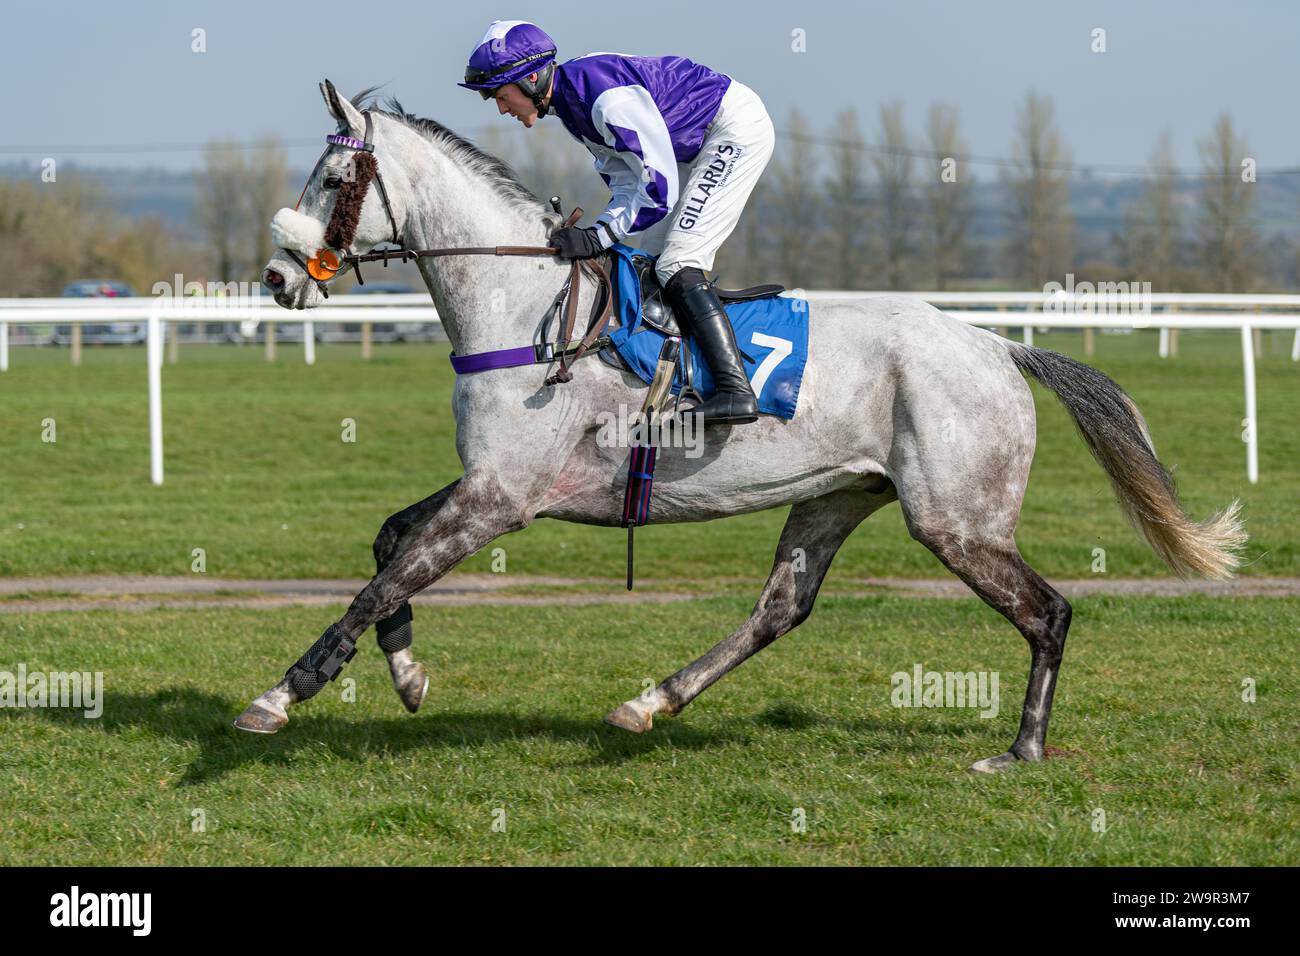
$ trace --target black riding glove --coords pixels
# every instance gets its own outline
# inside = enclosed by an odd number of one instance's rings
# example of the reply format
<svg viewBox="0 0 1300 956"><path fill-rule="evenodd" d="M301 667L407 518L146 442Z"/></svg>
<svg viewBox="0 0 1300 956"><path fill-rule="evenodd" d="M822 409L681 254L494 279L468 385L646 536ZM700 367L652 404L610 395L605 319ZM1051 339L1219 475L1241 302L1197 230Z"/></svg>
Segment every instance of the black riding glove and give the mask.
<svg viewBox="0 0 1300 956"><path fill-rule="evenodd" d="M550 235L550 245L558 249L559 258L570 259L584 259L597 257L603 250L595 227L565 227L557 230Z"/></svg>

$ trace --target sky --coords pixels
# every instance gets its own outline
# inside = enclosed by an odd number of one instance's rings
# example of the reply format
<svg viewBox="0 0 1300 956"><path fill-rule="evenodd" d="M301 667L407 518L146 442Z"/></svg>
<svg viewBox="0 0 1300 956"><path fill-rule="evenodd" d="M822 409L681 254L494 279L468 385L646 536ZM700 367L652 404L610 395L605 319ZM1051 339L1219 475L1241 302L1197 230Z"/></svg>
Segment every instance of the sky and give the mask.
<svg viewBox="0 0 1300 956"><path fill-rule="evenodd" d="M1260 168L1300 166L1300 127L1294 106L1300 74L1295 48L1300 32L1300 4L1283 0L1094 2L915 0L884 2L639 0L635 3L407 0L308 0L302 3L192 0L65 0L57 4L8 0L0 43L0 78L7 95L0 161L37 163L46 156L100 166L191 168L201 160L200 146L213 139L253 140L270 133L290 144L290 165L304 168L314 160L322 136L331 130L316 84L327 76L345 93L380 83L411 112L429 116L474 139L495 124L510 138L529 134L476 95L457 87L470 51L492 18L531 19L557 39L561 59L595 51L685 56L743 80L763 97L781 135L792 107L802 109L819 135L834 135L833 116L848 105L857 107L868 142L874 141L877 111L883 102L901 99L909 128L920 132L929 103L941 100L957 107L970 154L994 157L1010 155L1016 108L1030 89L1052 96L1061 130L1076 164L1145 164L1160 130L1171 130L1176 164L1195 166L1197 140L1206 136L1217 113L1230 109ZM192 52L195 29L205 31L206 52ZM1097 28L1105 30L1105 53L1092 52ZM796 30L805 38L805 52L792 50Z"/></svg>

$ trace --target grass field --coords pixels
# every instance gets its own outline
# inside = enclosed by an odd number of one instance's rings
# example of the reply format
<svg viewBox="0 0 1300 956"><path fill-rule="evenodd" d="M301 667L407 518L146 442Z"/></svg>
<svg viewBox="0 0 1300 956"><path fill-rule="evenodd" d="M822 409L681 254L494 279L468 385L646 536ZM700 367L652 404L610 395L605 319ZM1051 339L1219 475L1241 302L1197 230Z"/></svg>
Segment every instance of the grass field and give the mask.
<svg viewBox="0 0 1300 956"><path fill-rule="evenodd" d="M0 864L860 863L865 864L1294 864L1300 861L1298 598L1089 598L1077 600L1045 761L992 778L966 774L970 762L1004 751L1015 736L1028 665L1025 641L980 602L849 596L850 577L948 575L905 531L896 506L870 519L840 553L814 617L646 736L603 726L603 713L693 659L745 619L769 567L784 511L692 526L652 527L638 534L638 572L661 589L708 595L687 603L628 607L418 607L415 649L433 676L424 709L404 714L370 635L344 676L355 680L355 701L333 683L274 737L240 735L229 722L298 657L343 607L0 613L0 671L102 671L106 698L99 720L65 709L0 710ZM351 346L323 347L313 369L290 347L270 366L254 348L189 348L164 372L167 484L149 485L144 366L140 350L88 349L83 368L68 368L66 352L17 350L0 388L0 576L112 573L189 574L192 549L205 548L208 574L225 578L370 575L370 544L385 516L457 477L446 345L380 347L366 364ZM1194 516L1243 498L1251 537L1246 575L1300 575L1300 386L1283 337L1269 337L1258 369L1262 482L1245 483L1238 339L1185 334L1177 361L1157 361L1153 334L1099 338L1096 362L1135 396ZM1120 517L1104 480L1053 397L1038 389L1040 441L1018 537L1026 556L1046 577L1089 577L1096 547L1105 548L1110 577L1165 574ZM543 521L504 540L513 592L537 589L530 575L622 579L623 533ZM891 674L924 670L997 672L1001 712L987 720L973 709L892 707ZM1077 355L1077 337L1056 334L1039 343ZM338 440L343 417L357 420L357 444ZM57 443L40 441L45 418L56 420ZM1244 680L1255 681L1257 700L1242 701ZM486 552L465 569L489 571Z"/></svg>
<svg viewBox="0 0 1300 956"><path fill-rule="evenodd" d="M0 711L0 864L862 863L867 864L1295 864L1300 858L1295 642L1296 599L1079 600L1049 738L1053 759L989 779L964 773L971 761L1003 751L1015 734L1028 659L1022 639L979 602L826 598L812 619L645 736L601 725L601 714L697 654L746 615L751 602L731 597L695 602L686 627L681 607L644 607L631 616L596 607L418 609L416 647L434 675L425 708L413 717L402 712L371 638L346 673L356 680L355 702L345 702L336 683L302 708L276 737L241 736L228 723L341 610L106 612L3 618L6 648L33 669L74 668L105 673L105 709L98 721L67 710ZM890 704L890 675L919 663L932 670L990 670L1001 675L1001 712L989 720L968 709L904 709ZM1257 680L1257 702L1240 699L1244 677ZM805 811L806 833L791 830L796 807ZM194 810L204 811L206 832L192 832ZM505 833L491 829L497 810L505 810Z"/></svg>
<svg viewBox="0 0 1300 956"><path fill-rule="evenodd" d="M458 477L446 344L378 346L374 360L361 362L355 346L322 346L316 366L305 367L299 349L282 348L279 362L267 364L258 348L196 347L183 349L181 363L163 369L167 479L160 489L148 484L147 411L143 356L139 349L88 349L81 369L70 368L65 350L15 350L10 371L0 378L0 575L95 573L189 574L193 548L205 549L208 573L224 577L367 576L374 572L369 547L385 517ZM1254 488L1245 483L1239 345L1233 335L1184 334L1178 360L1158 361L1152 331L1125 336L1099 336L1096 363L1132 393L1148 418L1161 458L1174 471L1190 513L1201 517L1241 496L1252 539L1245 574L1300 575L1300 367L1288 360L1288 335L1268 335L1258 370L1262 481ZM1108 575L1163 575L1163 568L1121 519L1104 478L1053 397L1038 387L1039 443L1018 537L1027 559L1048 577L1090 575L1094 548L1105 548ZM639 573L662 578L706 573L762 581L785 514L780 510L700 525L651 527L638 536ZM619 578L625 538L619 531L541 521L499 542L507 550L509 573ZM946 576L933 556L907 536L897 506L890 506L860 528L837 558L836 571L859 575ZM1074 354L1080 350L1079 336L1054 333L1039 342ZM357 421L357 442L339 440L343 418ZM41 441L43 419L56 421L57 443ZM465 563L468 570L488 571L488 551Z"/></svg>

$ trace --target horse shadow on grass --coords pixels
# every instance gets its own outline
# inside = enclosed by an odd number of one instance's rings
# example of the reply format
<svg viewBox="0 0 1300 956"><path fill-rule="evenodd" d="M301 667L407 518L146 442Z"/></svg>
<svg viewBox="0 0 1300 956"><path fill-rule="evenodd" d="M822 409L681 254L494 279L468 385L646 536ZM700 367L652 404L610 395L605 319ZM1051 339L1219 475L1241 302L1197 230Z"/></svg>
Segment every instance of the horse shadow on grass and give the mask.
<svg viewBox="0 0 1300 956"><path fill-rule="evenodd" d="M751 718L754 724L770 729L802 731L823 729L841 732L861 741L864 748L874 752L897 754L917 753L931 756L943 749L967 749L967 745L975 750L997 746L1006 727L997 726L997 720L972 720L969 713L961 714L948 711L906 712L902 715L880 717L869 713L856 717L829 716L792 701L776 701Z"/></svg>
<svg viewBox="0 0 1300 956"><path fill-rule="evenodd" d="M679 725L639 736L606 726L597 718L579 720L545 713L522 714L499 712L426 710L418 714L379 718L296 712L287 728L274 735L251 735L233 728L232 721L242 708L234 700L183 685L147 693L113 693L99 719L87 720L79 709L35 708L21 712L65 727L92 730L116 735L141 730L200 748L178 783L181 787L214 781L250 762L286 767L301 759L302 752L323 752L342 760L359 762L374 756L443 748L471 749L517 740L541 740L584 745L588 756L575 762L578 766L615 765L661 750L704 750L751 741L752 735Z"/></svg>
<svg viewBox="0 0 1300 956"><path fill-rule="evenodd" d="M425 710L419 714L377 718L297 711L288 727L272 736L250 735L232 728L231 722L241 707L232 699L183 685L145 693L114 693L98 719L88 721L78 709L37 708L11 713L15 720L20 712L62 726L119 735L141 730L199 748L177 785L189 786L217 780L249 763L291 768L306 753L320 753L351 762L412 751L457 748L469 750L520 740L539 740L582 745L586 755L573 761L575 767L617 765L659 752L706 751L732 745L750 746L763 731L799 731L822 728L842 731L863 739L870 751L933 753L941 737L953 742L980 737L980 729L959 718L928 715L924 723L865 717L848 719L827 716L798 704L779 700L756 714L735 716L736 730L722 730L675 721L663 721L647 734L633 734L604 725L598 718L574 719L553 714Z"/></svg>

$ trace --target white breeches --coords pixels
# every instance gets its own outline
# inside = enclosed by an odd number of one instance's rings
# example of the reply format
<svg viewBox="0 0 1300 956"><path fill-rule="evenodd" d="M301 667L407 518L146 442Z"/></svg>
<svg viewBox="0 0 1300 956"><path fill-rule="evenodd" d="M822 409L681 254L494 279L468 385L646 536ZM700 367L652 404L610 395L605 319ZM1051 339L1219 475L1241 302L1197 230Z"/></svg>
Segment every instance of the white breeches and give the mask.
<svg viewBox="0 0 1300 956"><path fill-rule="evenodd" d="M666 283L674 273L685 267L694 267L706 272L712 269L716 252L734 230L749 197L771 157L774 146L774 128L763 103L755 92L733 78L694 162L679 165L681 188L676 206L664 220L639 235L641 249L659 256L656 271L661 282Z"/></svg>

